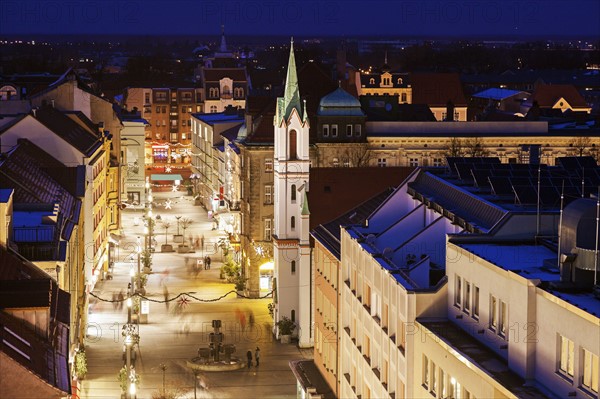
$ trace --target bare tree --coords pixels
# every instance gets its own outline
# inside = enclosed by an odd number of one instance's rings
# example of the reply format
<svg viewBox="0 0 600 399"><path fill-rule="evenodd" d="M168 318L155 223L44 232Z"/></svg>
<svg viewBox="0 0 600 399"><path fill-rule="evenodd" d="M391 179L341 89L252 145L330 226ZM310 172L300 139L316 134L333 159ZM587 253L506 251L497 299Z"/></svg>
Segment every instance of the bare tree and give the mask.
<svg viewBox="0 0 600 399"><path fill-rule="evenodd" d="M447 146L443 152L443 155L447 157L459 157L463 156L465 151L461 139L454 137L452 137L448 146Z"/></svg>
<svg viewBox="0 0 600 399"><path fill-rule="evenodd" d="M574 156L578 156L591 155L592 145L591 141L592 141L590 137L576 137L568 144L571 148L570 151Z"/></svg>
<svg viewBox="0 0 600 399"><path fill-rule="evenodd" d="M466 156L473 157L484 157L489 155L489 151L484 147L482 139L479 137L472 138L466 139L464 144Z"/></svg>
<svg viewBox="0 0 600 399"><path fill-rule="evenodd" d="M369 148L367 143L355 143L351 147L347 147L342 155L342 159L348 161L350 167L363 167L368 166L372 158L373 160L373 154Z"/></svg>
<svg viewBox="0 0 600 399"><path fill-rule="evenodd" d="M188 227L193 223L193 220L188 218L184 218L180 220L180 223L183 230L183 234L184 240L185 242L185 232Z"/></svg>
<svg viewBox="0 0 600 399"><path fill-rule="evenodd" d="M168 238L168 230L171 226L172 223L171 222L167 220L163 220L162 222L162 226L165 230L165 246L168 242L167 243Z"/></svg>

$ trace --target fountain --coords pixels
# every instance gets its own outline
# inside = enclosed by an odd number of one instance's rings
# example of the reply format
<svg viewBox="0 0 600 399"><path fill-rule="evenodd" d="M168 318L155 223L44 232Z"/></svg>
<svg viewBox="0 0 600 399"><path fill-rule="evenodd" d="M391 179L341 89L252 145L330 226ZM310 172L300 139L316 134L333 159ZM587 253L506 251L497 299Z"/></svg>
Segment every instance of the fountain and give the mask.
<svg viewBox="0 0 600 399"><path fill-rule="evenodd" d="M199 371L211 372L220 371L231 371L241 369L246 365L245 362L236 357L232 356L235 352L236 348L234 344L224 344L224 334L220 332L221 326L221 320L212 320L212 326L214 331L209 334L209 347L199 347L197 355L198 356L187 362L187 366L196 372Z"/></svg>

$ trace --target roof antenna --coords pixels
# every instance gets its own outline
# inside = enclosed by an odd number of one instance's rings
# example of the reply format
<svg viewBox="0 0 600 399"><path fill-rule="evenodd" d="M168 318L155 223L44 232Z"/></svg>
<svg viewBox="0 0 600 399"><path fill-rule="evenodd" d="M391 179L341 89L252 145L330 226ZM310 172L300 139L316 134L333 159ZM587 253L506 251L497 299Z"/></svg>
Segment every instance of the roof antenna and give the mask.
<svg viewBox="0 0 600 399"><path fill-rule="evenodd" d="M596 241L595 246L594 279L594 285L597 286L598 268L599 246L598 242L600 237L599 238L600 228L600 186L598 186L597 202L596 217Z"/></svg>
<svg viewBox="0 0 600 399"><path fill-rule="evenodd" d="M384 64L387 64L388 63L387 50L385 51Z"/></svg>
<svg viewBox="0 0 600 399"><path fill-rule="evenodd" d="M560 201L560 214L559 218L558 239L558 268L560 271L561 245L561 238L562 224L563 216L564 194L564 178L562 182L562 187Z"/></svg>
<svg viewBox="0 0 600 399"><path fill-rule="evenodd" d="M542 166L538 165L538 170L537 191L537 205L536 226L536 244L537 242L537 238L539 237L540 233L541 224L540 205L540 196L541 174L541 167Z"/></svg>

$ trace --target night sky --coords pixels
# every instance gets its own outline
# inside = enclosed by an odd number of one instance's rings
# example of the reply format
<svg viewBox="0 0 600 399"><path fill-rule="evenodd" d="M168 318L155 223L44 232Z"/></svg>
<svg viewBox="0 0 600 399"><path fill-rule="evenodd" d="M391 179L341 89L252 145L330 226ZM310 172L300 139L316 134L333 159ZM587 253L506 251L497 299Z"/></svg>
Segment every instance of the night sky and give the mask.
<svg viewBox="0 0 600 399"><path fill-rule="evenodd" d="M97 0L93 1L63 0L1 0L0 5L0 34L77 34L186 35L219 34L222 22L226 27L227 34L234 35L369 36L388 35L423 37L464 36L501 36L551 38L585 36L600 37L600 0L470 0L448 1L426 0L373 0L353 1L331 0L318 1L237 0L172 0L168 1L150 0Z"/></svg>

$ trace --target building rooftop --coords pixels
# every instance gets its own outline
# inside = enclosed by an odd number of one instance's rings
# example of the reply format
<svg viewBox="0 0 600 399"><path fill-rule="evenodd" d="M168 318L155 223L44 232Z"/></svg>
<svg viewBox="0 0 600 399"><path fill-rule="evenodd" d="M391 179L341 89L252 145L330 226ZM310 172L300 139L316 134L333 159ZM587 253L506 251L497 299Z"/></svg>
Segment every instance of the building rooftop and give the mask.
<svg viewBox="0 0 600 399"><path fill-rule="evenodd" d="M244 122L244 115L236 111L235 113L226 111L217 113L193 113L192 116L197 119L207 124L212 126L216 124L223 123L237 122L241 123Z"/></svg>
<svg viewBox="0 0 600 399"><path fill-rule="evenodd" d="M564 292L553 289L549 283L560 282L561 278L558 265L558 250L550 246L536 245L532 243L500 242L469 242L469 237L450 236L450 242L474 254L492 264L502 269L516 274L528 280L539 280L542 289L600 319L600 299L594 296L591 290L573 289L568 292Z"/></svg>
<svg viewBox="0 0 600 399"><path fill-rule="evenodd" d="M101 138L96 126L82 113L78 111L68 112L62 112L49 105L46 105L39 108L35 113L35 118L46 127L78 150L84 155L88 157L92 156L102 144Z"/></svg>
<svg viewBox="0 0 600 399"><path fill-rule="evenodd" d="M290 361L289 365L298 382L299 382L306 391L312 388L316 390L315 394L319 395L320 398L327 399L332 399L336 397L333 392L325 380L321 375L313 360L298 360Z"/></svg>
<svg viewBox="0 0 600 399"><path fill-rule="evenodd" d="M432 335L425 333L423 334L433 339L437 339L450 347L455 351L458 352L457 357L466 367L480 369L494 380L505 388L509 392L520 398L525 399L529 398L534 399L550 397L536 387L531 385L512 371L510 370L506 361L498 355L454 324L446 320L441 321L423 320L416 319L420 324L433 333Z"/></svg>
<svg viewBox="0 0 600 399"><path fill-rule="evenodd" d="M553 107L562 97L573 107L588 107L586 102L573 85L551 84L541 84L536 87L529 101L530 103L537 102L540 107Z"/></svg>
<svg viewBox="0 0 600 399"><path fill-rule="evenodd" d="M317 115L322 116L365 116L361 108L361 104L357 99L340 87L338 87L335 91L323 97L320 101Z"/></svg>
<svg viewBox="0 0 600 399"><path fill-rule="evenodd" d="M410 76L412 87L412 104L426 104L430 106L445 107L450 100L455 107L463 107L467 105L459 75L455 73L414 73Z"/></svg>
<svg viewBox="0 0 600 399"><path fill-rule="evenodd" d="M496 100L502 100L506 98L510 97L523 92L518 90L514 90L498 88L490 88L472 95L472 97L485 99Z"/></svg>

